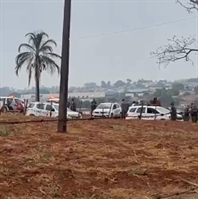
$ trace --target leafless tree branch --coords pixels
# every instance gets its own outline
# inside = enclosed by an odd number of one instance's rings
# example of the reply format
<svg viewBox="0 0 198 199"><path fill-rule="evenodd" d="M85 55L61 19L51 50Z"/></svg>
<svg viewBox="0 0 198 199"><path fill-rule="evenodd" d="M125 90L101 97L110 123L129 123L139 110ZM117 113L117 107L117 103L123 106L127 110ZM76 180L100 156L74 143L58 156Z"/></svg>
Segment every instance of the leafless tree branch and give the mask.
<svg viewBox="0 0 198 199"><path fill-rule="evenodd" d="M157 58L157 62L159 65L159 66L163 65L166 67L170 62L174 62L178 60L184 59L186 61L191 61L189 55L193 52L198 52L198 49L194 48L192 48L192 44L195 42L195 38L194 37L190 37L186 38L182 37L181 39L176 38L176 36L173 36L173 38L168 40L170 43L162 47L158 48L155 52L151 52L151 55L156 58Z"/></svg>
<svg viewBox="0 0 198 199"><path fill-rule="evenodd" d="M177 4L178 3L183 7L190 13L194 10L198 10L198 0L189 0L189 1L186 6L186 3L183 3L181 0L176 0ZM186 0L184 1L186 2Z"/></svg>

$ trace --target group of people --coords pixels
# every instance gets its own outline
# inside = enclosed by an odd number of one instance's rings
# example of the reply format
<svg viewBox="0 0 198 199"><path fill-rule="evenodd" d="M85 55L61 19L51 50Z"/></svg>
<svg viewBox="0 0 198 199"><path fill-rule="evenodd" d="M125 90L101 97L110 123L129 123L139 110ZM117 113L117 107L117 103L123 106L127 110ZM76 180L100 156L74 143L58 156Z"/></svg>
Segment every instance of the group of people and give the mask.
<svg viewBox="0 0 198 199"><path fill-rule="evenodd" d="M197 123L198 119L198 110L196 106L192 103L191 103L190 107L189 105L185 108L184 113L184 121L190 121L190 118L193 123Z"/></svg>
<svg viewBox="0 0 198 199"><path fill-rule="evenodd" d="M183 120L186 121L190 121L190 119L193 123L197 123L198 119L198 110L196 106L192 103L191 103L190 107L189 105L187 106L186 107L183 114ZM177 120L177 113L176 109L173 102L172 104L171 102L171 120L173 120L173 121Z"/></svg>
<svg viewBox="0 0 198 199"><path fill-rule="evenodd" d="M68 100L67 104L67 108L69 108L71 110L76 112L77 110L77 106L74 98L73 97L70 103ZM95 99L94 98L91 102L91 116L93 112L96 108L97 106L97 103Z"/></svg>
<svg viewBox="0 0 198 199"><path fill-rule="evenodd" d="M186 107L183 114L183 120L186 121L190 121L190 119L193 123L197 123L198 119L198 109L192 102L191 105L186 106ZM121 118L125 119L129 106L130 106L129 103L125 102L125 99L122 99L121 107L122 111L121 114ZM171 104L171 120L175 121L176 119L177 121L177 111L175 107L173 101ZM68 102L67 107L71 109L72 111L76 111L76 103L74 99L74 98L70 101L72 102ZM94 98L91 102L91 116L96 107L97 107L97 103L95 99ZM131 103L136 105L136 102Z"/></svg>

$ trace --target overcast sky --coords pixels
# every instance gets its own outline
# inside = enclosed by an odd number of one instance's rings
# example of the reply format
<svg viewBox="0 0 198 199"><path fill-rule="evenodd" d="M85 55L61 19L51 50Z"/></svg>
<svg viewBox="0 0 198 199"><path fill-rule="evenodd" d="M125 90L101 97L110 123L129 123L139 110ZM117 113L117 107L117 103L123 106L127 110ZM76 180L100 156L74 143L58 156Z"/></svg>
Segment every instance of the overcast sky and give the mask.
<svg viewBox="0 0 198 199"><path fill-rule="evenodd" d="M126 80L128 77L134 81L141 78L157 80L162 78L171 80L198 76L197 69L197 63L194 55L191 56L195 62L195 67L190 63L182 61L170 65L165 69L163 68L159 70L155 59L150 59L150 52L163 45L174 35L181 36L197 36L197 13L190 14L173 0L167 0L163 1L157 0L89 0L72 0L71 40L70 63L70 75L69 80L70 84L75 86L82 85L86 82L95 82L100 83L102 79L106 81L110 80L113 82L119 79ZM60 54L61 50L63 10L63 1L55 0L51 1L31 0L20 1L0 0L0 26L0 34L1 38L0 45L0 82L1 86L10 86L16 88L23 88L27 87L27 74L25 68L20 72L20 77L16 77L14 70L15 66L15 58L17 54L17 49L20 44L27 41L25 34L32 31L43 30L53 39L57 42L58 46L55 51ZM43 72L41 85L52 86L59 85L59 79L57 75L52 76ZM158 24L175 21L175 20L186 19L179 22L172 23L156 26ZM30 85L34 87L34 79ZM143 28L149 26L151 28Z"/></svg>

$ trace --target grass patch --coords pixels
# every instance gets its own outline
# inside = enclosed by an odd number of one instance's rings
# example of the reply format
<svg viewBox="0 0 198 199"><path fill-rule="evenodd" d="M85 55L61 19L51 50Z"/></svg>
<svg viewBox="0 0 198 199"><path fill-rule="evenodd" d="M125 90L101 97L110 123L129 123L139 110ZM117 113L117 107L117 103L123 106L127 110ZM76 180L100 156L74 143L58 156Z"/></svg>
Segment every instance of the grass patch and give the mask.
<svg viewBox="0 0 198 199"><path fill-rule="evenodd" d="M113 126L113 130L118 131L122 131L126 130L126 127L121 125L113 125L112 128Z"/></svg>
<svg viewBox="0 0 198 199"><path fill-rule="evenodd" d="M0 137L6 137L12 135L13 133L11 130L5 127L0 127Z"/></svg>

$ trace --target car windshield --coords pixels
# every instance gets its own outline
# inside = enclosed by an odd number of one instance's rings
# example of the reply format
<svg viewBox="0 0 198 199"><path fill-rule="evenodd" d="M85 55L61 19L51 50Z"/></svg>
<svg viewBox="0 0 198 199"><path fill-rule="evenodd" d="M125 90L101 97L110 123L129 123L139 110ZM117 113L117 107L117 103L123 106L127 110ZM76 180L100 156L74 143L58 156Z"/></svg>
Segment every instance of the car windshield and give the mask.
<svg viewBox="0 0 198 199"><path fill-rule="evenodd" d="M170 110L167 109L163 107L157 107L157 109L155 109L161 113L166 114L170 113Z"/></svg>
<svg viewBox="0 0 198 199"><path fill-rule="evenodd" d="M18 103L22 103L23 105L24 101L23 100L17 99L15 97L15 102Z"/></svg>
<svg viewBox="0 0 198 199"><path fill-rule="evenodd" d="M33 108L35 104L34 103L30 103L27 107L28 108Z"/></svg>
<svg viewBox="0 0 198 199"><path fill-rule="evenodd" d="M111 105L111 103L102 103L98 105L97 109L110 109Z"/></svg>

